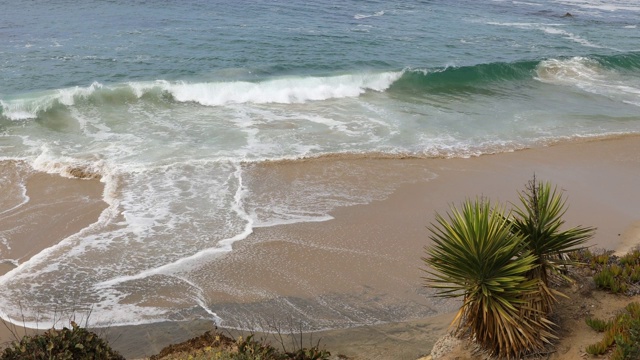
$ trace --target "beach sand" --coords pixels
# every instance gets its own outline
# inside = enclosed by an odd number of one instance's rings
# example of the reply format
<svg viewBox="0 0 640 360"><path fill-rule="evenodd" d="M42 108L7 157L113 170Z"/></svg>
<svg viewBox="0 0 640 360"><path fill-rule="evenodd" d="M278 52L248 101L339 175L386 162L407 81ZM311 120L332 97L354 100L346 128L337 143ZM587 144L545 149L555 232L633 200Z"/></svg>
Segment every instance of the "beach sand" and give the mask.
<svg viewBox="0 0 640 360"><path fill-rule="evenodd" d="M298 327L337 324L347 329L318 332L312 336L333 352L365 359L414 359L429 352L436 339L444 334L458 303L431 297L432 291L423 287L421 258L429 236L428 226L434 219L435 212L445 213L451 205L479 196L504 203L517 201L517 191L522 190L534 173L539 180L547 180L564 190L569 208L565 217L568 226L582 225L598 227L597 234L588 244L598 248L626 250L640 243L640 136L575 142L513 152L463 159L348 159L334 158L264 164L247 170L249 177L274 172L292 180L300 173L321 173L335 168L336 162L343 162L341 168L357 167L371 169L360 179L351 180L354 187L378 186L380 182L415 177L415 181L399 181L393 192L383 200L336 209L330 221L281 225L255 229L250 237L234 244L234 251L202 266L194 276L200 280L210 279L212 285L205 297L217 299L209 308L224 320L222 326L231 326L291 329ZM148 356L158 352L163 346L183 341L212 327L211 321L194 321L111 328L105 331L115 347L129 358ZM27 250L35 254L42 246L37 243ZM94 222L101 208L95 204ZM45 183L27 185L35 190ZM22 221L20 216L2 221Z"/></svg>
<svg viewBox="0 0 640 360"><path fill-rule="evenodd" d="M2 193L0 197L0 248L0 275L4 275L43 250L56 244L69 236L78 232L96 221L107 205L102 199L103 185L96 179L89 180L65 178L61 176L32 171L26 164L12 161L2 161L0 165L0 169ZM15 340L16 335L24 335L25 329L9 324L0 324L0 344ZM23 204L24 197L21 193L26 189L27 202Z"/></svg>
<svg viewBox="0 0 640 360"><path fill-rule="evenodd" d="M4 175L3 192L0 202L0 236L2 240L0 244L0 256L4 261L0 263L0 275L3 275L19 264L26 262L33 256L97 221L100 214L108 205L102 200L103 185L97 180L70 179L55 175L28 170L26 164L10 161L0 162L0 174ZM23 190L8 181L22 179L28 201L22 205L18 206L24 199L15 193Z"/></svg>

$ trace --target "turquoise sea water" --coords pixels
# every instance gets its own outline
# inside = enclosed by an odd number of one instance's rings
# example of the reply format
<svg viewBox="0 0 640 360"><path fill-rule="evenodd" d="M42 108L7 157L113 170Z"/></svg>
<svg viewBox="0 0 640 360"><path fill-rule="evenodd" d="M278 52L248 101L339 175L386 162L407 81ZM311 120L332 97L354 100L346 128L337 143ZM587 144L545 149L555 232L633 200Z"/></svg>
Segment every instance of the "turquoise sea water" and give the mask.
<svg viewBox="0 0 640 360"><path fill-rule="evenodd" d="M265 161L342 154L382 154L386 156L461 157L506 151L581 138L640 133L640 3L631 0L485 1L334 1L315 3L296 1L54 1L17 2L0 0L0 160L25 162L35 169L69 176L69 169L80 168L100 175L106 187L104 198L109 205L98 223L27 262L4 258L20 266L0 278L0 309L5 318L18 319L17 298L28 316L61 300L50 294L74 288L74 304L92 304L95 313L115 323L139 323L174 318L177 310L170 305L160 308L132 302L129 296L154 285L144 279L181 272L181 279L188 282L187 260L229 251L232 242L244 239L256 227L295 222L328 220L331 209L384 197L384 191L322 190L304 182L285 196L255 194L253 180L244 177L243 167ZM175 299L177 308L206 306L208 298ZM20 184L14 184L2 192L20 193ZM16 207L29 200L16 195Z"/></svg>

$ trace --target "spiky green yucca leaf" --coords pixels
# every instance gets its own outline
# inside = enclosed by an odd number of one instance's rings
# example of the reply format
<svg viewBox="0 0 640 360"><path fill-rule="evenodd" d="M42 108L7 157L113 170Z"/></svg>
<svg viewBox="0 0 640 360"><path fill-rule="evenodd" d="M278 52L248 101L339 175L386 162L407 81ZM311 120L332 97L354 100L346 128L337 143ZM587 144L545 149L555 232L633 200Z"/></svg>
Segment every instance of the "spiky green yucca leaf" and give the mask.
<svg viewBox="0 0 640 360"><path fill-rule="evenodd" d="M572 263L566 254L576 250L588 240L594 233L594 228L580 226L562 230L564 223L563 217L566 211L566 200L559 191L548 182L537 182L535 177L529 182L524 191L518 194L522 207L515 206L514 217L510 220L512 231L524 238L527 249L536 256L536 262L538 266L527 275L530 278L537 278L541 280L540 285L541 302L533 305L543 312L548 313L552 312L553 307L557 300L554 294L562 294L549 288L548 279L548 273L561 273L561 268Z"/></svg>
<svg viewBox="0 0 640 360"><path fill-rule="evenodd" d="M515 216L512 220L512 224L517 232L523 236L529 250L538 257L538 262L548 268L545 270L554 270L556 264L563 262L561 255L574 251L592 237L595 228L578 226L565 230L560 230L565 222L562 218L566 211L566 201L554 186L553 190L549 182L536 182L535 176L529 183L525 191L520 193L519 197L522 207L517 206L514 210Z"/></svg>
<svg viewBox="0 0 640 360"><path fill-rule="evenodd" d="M551 314L557 300L556 295L565 295L549 287L548 274L552 272L561 274L561 268L573 263L568 257L567 253L574 251L592 236L594 229L587 227L576 227L565 230L560 230L565 223L562 218L566 211L566 201L559 192L548 183L537 182L534 174L533 180L528 183L524 191L518 194L522 207L516 206L514 212L515 216L509 220L513 232L523 238L527 249L536 256L536 267L527 273L528 279L538 279L538 297L529 299L530 307L539 313Z"/></svg>
<svg viewBox="0 0 640 360"><path fill-rule="evenodd" d="M446 218L436 213L436 224L430 228L433 245L426 248L427 257L422 260L430 267L424 270L429 274L427 286L438 288L438 296L450 297L463 296L463 304L454 320L459 330L466 331L491 353L509 357L539 348L553 336L550 332L550 324L543 315L530 310L529 299L536 296L538 287L537 280L527 279L526 274L535 268L536 257L526 249L522 238L511 232L503 208L491 206L489 202L476 199L475 201L468 200L462 204L461 211L453 207Z"/></svg>

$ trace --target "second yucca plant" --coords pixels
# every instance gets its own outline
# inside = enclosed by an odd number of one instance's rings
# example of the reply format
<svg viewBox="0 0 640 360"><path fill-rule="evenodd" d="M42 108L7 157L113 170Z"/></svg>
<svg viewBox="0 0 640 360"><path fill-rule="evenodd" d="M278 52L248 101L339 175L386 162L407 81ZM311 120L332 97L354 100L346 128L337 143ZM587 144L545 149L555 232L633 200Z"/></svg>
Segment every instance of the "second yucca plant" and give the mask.
<svg viewBox="0 0 640 360"><path fill-rule="evenodd" d="M536 258L536 266L526 275L531 279L538 279L540 288L540 300L531 304L546 314L551 313L557 300L555 295L563 295L549 287L549 274L562 274L562 270L573 263L568 254L575 251L593 235L595 228L579 226L567 229L562 229L565 222L563 218L566 211L566 200L559 191L548 182L538 182L534 174L533 179L528 183L523 192L519 193L520 205L515 207L513 217L509 220L513 232L520 235L524 240L525 246Z"/></svg>

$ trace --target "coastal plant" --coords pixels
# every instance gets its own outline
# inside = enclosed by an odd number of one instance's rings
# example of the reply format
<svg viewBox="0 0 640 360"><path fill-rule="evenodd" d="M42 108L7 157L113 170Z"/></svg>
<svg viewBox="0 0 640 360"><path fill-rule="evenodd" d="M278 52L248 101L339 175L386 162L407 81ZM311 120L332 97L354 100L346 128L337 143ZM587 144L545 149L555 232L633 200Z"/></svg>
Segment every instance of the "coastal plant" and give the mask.
<svg viewBox="0 0 640 360"><path fill-rule="evenodd" d="M50 329L41 334L33 336L25 336L19 341L15 341L8 347L4 350L0 356L0 360L38 360L42 359L69 360L116 360L125 359L119 353L112 349L107 342L94 333L82 328L72 321L70 329L66 327L60 330L54 329Z"/></svg>
<svg viewBox="0 0 640 360"><path fill-rule="evenodd" d="M624 269L616 264L611 264L601 269L595 274L593 278L597 288L610 291L613 293L627 293L629 290L631 285L637 284L640 279L640 265L635 265L632 267L626 264Z"/></svg>
<svg viewBox="0 0 640 360"><path fill-rule="evenodd" d="M640 250L637 248L626 254L620 258L620 263L623 265L640 265Z"/></svg>
<svg viewBox="0 0 640 360"><path fill-rule="evenodd" d="M236 342L238 350L238 354L249 359L278 359L278 354L275 348L263 342L259 342L254 339L254 335L252 334L244 338L240 337Z"/></svg>
<svg viewBox="0 0 640 360"><path fill-rule="evenodd" d="M564 222L563 217L567 209L566 200L556 187L552 188L549 182L538 182L534 174L533 179L526 185L525 190L519 193L520 206L514 206L514 215L509 221L512 231L524 239L525 248L535 257L535 265L527 274L528 279L539 279L539 301L532 300L531 304L533 308L545 314L550 314L557 300L555 295L562 295L549 287L549 274L558 274L567 279L563 274L568 266L575 264L568 255L575 251L594 235L595 228L579 226L563 230Z"/></svg>
<svg viewBox="0 0 640 360"><path fill-rule="evenodd" d="M463 303L455 317L453 323L459 333L466 333L490 354L509 358L540 349L553 338L550 329L551 324L543 313L534 313L529 308L529 298L537 295L539 280L526 277L537 267L537 258L528 248L523 238L517 233L512 232L504 208L491 205L487 199L466 200L459 209L452 207L446 218L436 213L436 223L430 226L432 246L425 248L427 256L422 259L427 266L427 285L437 290L437 297L462 297Z"/></svg>
<svg viewBox="0 0 640 360"><path fill-rule="evenodd" d="M609 321L594 319L587 320L587 324L596 330L604 333L603 338L598 342L587 346L585 350L589 355L601 355L606 353L611 347L616 346L611 355L611 360L631 360L640 358L640 303L636 302L631 302L626 306L624 310ZM602 324L606 324L602 330ZM591 326L596 323L596 326Z"/></svg>
<svg viewBox="0 0 640 360"><path fill-rule="evenodd" d="M599 332L603 332L608 329L609 326L610 328L610 322L595 318L587 318L585 321L588 326L595 330Z"/></svg>
<svg viewBox="0 0 640 360"><path fill-rule="evenodd" d="M236 339L218 332L207 331L203 335L189 340L183 343L171 345L161 350L159 354L150 357L150 360L176 360L180 359L201 360L319 360L328 360L332 354L328 351L319 348L319 344L307 348L302 346L294 351L280 351L262 338L258 340L251 334L245 337L241 336Z"/></svg>
<svg viewBox="0 0 640 360"><path fill-rule="evenodd" d="M606 289L610 290L616 287L616 280L613 274L608 268L603 269L594 276L594 281L597 287L602 289Z"/></svg>

